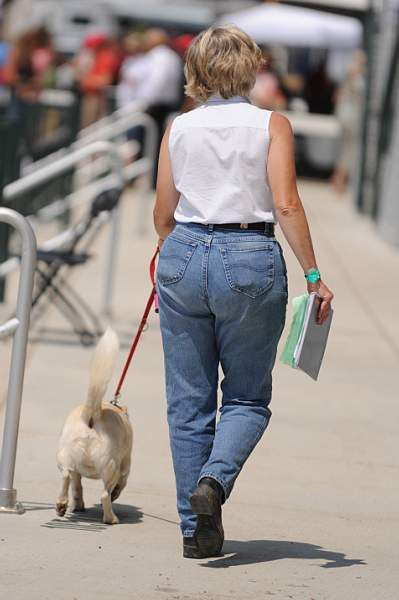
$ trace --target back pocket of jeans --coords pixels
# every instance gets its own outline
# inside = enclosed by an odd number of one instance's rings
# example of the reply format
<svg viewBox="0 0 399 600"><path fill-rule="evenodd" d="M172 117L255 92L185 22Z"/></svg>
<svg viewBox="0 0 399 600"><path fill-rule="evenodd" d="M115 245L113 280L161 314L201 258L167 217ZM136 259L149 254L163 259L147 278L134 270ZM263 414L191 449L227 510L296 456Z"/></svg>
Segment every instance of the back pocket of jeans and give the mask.
<svg viewBox="0 0 399 600"><path fill-rule="evenodd" d="M183 241L174 237L168 236L161 249L157 270L157 279L160 284L167 285L180 281L183 277L188 264L198 244L197 242Z"/></svg>
<svg viewBox="0 0 399 600"><path fill-rule="evenodd" d="M227 281L232 289L242 293L252 298L259 296L271 288L273 284L275 271L273 245L269 244L259 247L252 248L247 244L242 248L220 248L222 258Z"/></svg>

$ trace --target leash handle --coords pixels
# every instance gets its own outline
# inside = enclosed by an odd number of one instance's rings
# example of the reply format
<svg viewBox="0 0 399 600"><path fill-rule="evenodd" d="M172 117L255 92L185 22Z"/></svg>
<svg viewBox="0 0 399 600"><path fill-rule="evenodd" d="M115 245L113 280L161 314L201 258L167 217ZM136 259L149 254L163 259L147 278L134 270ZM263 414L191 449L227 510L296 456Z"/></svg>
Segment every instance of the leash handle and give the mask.
<svg viewBox="0 0 399 600"><path fill-rule="evenodd" d="M116 405L121 394L121 390L128 370L142 333L145 328L152 305L155 301L155 311L158 312L158 303L155 284L155 278L156 260L159 253L159 249L158 246L150 262L150 276L152 284L152 289L149 297L140 323L138 329L134 338L125 364L122 373L118 382L114 396L114 399L112 403Z"/></svg>

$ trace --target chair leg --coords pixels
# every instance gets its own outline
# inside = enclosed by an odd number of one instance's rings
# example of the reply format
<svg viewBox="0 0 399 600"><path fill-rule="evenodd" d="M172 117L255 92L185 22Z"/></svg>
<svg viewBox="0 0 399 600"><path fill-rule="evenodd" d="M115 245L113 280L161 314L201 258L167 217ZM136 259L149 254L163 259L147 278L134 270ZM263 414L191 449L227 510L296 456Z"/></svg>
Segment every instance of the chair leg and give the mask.
<svg viewBox="0 0 399 600"><path fill-rule="evenodd" d="M46 290L48 291L54 304L62 315L68 320L83 345L91 345L94 343L96 335L87 329L85 321L70 301L49 276L38 268L37 271L41 277L45 280L46 284L41 294L42 296ZM39 300L40 296L36 296L36 302Z"/></svg>
<svg viewBox="0 0 399 600"><path fill-rule="evenodd" d="M75 301L80 307L92 324L95 332L98 337L102 335L104 331L99 319L89 305L67 281L64 277L59 277L59 282L62 282L63 287L67 289L69 295L72 296Z"/></svg>

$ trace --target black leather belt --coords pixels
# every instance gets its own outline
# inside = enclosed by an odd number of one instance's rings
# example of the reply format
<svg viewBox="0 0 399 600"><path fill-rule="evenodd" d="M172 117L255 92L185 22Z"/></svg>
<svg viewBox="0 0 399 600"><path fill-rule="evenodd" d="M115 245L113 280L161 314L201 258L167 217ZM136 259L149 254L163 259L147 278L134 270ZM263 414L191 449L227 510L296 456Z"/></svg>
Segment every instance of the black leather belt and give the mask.
<svg viewBox="0 0 399 600"><path fill-rule="evenodd" d="M270 222L257 222L253 223L236 223L214 224L213 227L215 229L232 229L242 231L254 230L264 232L267 236L272 237L274 236L274 223Z"/></svg>

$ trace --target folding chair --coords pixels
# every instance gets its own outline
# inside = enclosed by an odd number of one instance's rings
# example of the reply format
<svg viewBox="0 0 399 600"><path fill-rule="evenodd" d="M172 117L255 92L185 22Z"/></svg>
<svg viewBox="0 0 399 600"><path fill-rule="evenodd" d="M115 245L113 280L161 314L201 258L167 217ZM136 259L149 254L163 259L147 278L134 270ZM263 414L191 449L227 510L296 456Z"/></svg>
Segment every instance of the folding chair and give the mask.
<svg viewBox="0 0 399 600"><path fill-rule="evenodd" d="M67 280L66 276L70 270L85 264L91 257L88 251L104 221L104 215L111 212L117 206L121 193L120 189L112 188L97 195L92 202L88 214L72 228L70 238L67 244L61 250L52 250L38 249L35 288L32 304L31 322L35 323L42 314L47 303L51 302L66 319L79 339L82 345L91 345L102 332L101 323L93 310L78 292L71 285Z"/></svg>

